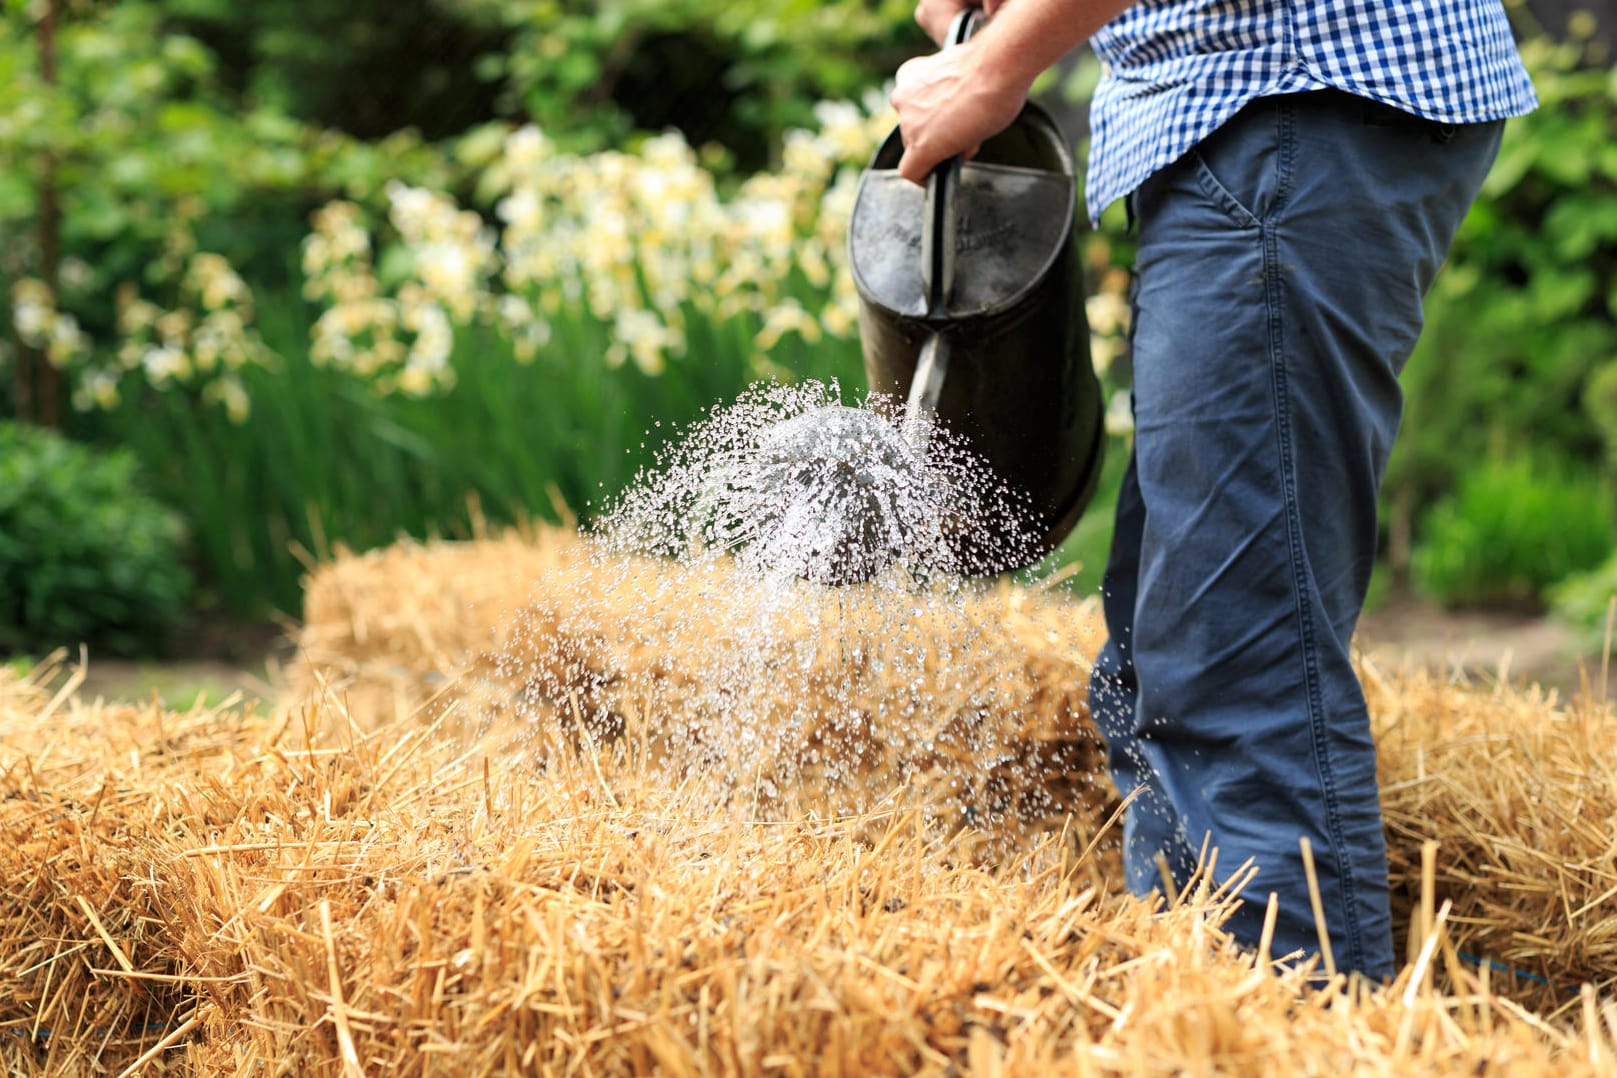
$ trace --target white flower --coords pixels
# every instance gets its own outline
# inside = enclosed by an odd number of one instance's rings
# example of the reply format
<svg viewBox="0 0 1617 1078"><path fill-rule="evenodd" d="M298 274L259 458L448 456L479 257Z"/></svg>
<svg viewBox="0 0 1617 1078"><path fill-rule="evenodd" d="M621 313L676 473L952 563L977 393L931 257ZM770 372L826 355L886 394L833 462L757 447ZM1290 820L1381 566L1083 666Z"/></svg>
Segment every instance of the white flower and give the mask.
<svg viewBox="0 0 1617 1078"><path fill-rule="evenodd" d="M394 178L384 188L390 204L390 217L401 233L408 235L419 234L425 230L435 213L435 195L427 189L412 187Z"/></svg>
<svg viewBox="0 0 1617 1078"><path fill-rule="evenodd" d="M1086 301L1086 314L1090 328L1094 333L1106 335L1126 332L1129 324L1130 312L1129 304L1125 297L1115 292L1103 291L1089 297Z"/></svg>
<svg viewBox="0 0 1617 1078"><path fill-rule="evenodd" d="M417 398L425 397L431 394L436 384L436 380L431 372L422 367L408 365L399 373L396 383L398 389L409 396Z"/></svg>
<svg viewBox="0 0 1617 1078"><path fill-rule="evenodd" d="M1104 421L1106 432L1113 436L1125 436L1132 433L1134 428L1133 412L1129 392L1125 390L1119 390L1111 397L1106 410Z"/></svg>
<svg viewBox="0 0 1617 1078"><path fill-rule="evenodd" d="M203 400L222 405L231 422L238 425L246 421L250 414L251 402L245 388L239 379L234 374L227 374L209 383L203 390Z"/></svg>
<svg viewBox="0 0 1617 1078"><path fill-rule="evenodd" d="M819 139L828 157L834 160L861 163L873 152L875 145L870 119L855 105L849 102L820 102L813 108L820 127ZM882 100L882 121L878 129L884 132L892 126L890 110Z"/></svg>
<svg viewBox="0 0 1617 1078"><path fill-rule="evenodd" d="M683 344L681 336L659 319L655 313L644 309L625 308L618 310L615 322L616 342L608 355L608 365L620 365L627 354L646 375L656 376L664 370L666 352Z"/></svg>
<svg viewBox="0 0 1617 1078"><path fill-rule="evenodd" d="M182 379L189 376L192 370L192 366L185 353L178 348L168 345L147 348L140 359L147 381L152 385L160 388L173 379Z"/></svg>
<svg viewBox="0 0 1617 1078"><path fill-rule="evenodd" d="M141 334L155 325L162 312L155 304L140 298L135 298L122 305L119 311L118 324L119 331L126 336Z"/></svg>
<svg viewBox="0 0 1617 1078"><path fill-rule="evenodd" d="M544 203L535 189L523 187L515 190L496 205L496 215L509 226L524 232L534 232L539 230L543 222Z"/></svg>
<svg viewBox="0 0 1617 1078"><path fill-rule="evenodd" d="M82 373L73 392L72 401L74 408L82 413L98 408L108 411L116 407L120 399L118 375L114 372L103 368L91 368Z"/></svg>
<svg viewBox="0 0 1617 1078"><path fill-rule="evenodd" d="M507 139L504 150L505 163L510 169L521 172L535 168L549 156L550 144L543 132L535 125L529 124L518 129Z"/></svg>
<svg viewBox="0 0 1617 1078"><path fill-rule="evenodd" d="M789 297L773 307L766 313L764 325L755 338L755 345L761 352L767 352L775 347L786 333L796 333L806 341L812 343L820 340L820 324L803 308L798 300Z"/></svg>
<svg viewBox="0 0 1617 1078"><path fill-rule="evenodd" d="M59 276L63 288L71 291L82 292L88 289L95 283L96 277L94 269L84 260L75 256L66 256L60 261Z"/></svg>
<svg viewBox="0 0 1617 1078"><path fill-rule="evenodd" d="M829 176L835 164L826 146L819 137L808 131L793 130L786 132L782 154L782 164L787 171L817 181Z"/></svg>
<svg viewBox="0 0 1617 1078"><path fill-rule="evenodd" d="M1123 351L1123 341L1119 337L1090 334L1090 360L1095 373L1103 377Z"/></svg>
<svg viewBox="0 0 1617 1078"><path fill-rule="evenodd" d="M245 284L222 256L207 252L199 252L192 257L187 275L187 285L200 296L203 308L210 311L216 311L232 304L246 304L250 299L250 293Z"/></svg>
<svg viewBox="0 0 1617 1078"><path fill-rule="evenodd" d="M54 324L55 306L54 299L48 286L41 280L23 277L12 286L12 320L17 333L22 342L30 347L40 347L44 345Z"/></svg>
<svg viewBox="0 0 1617 1078"><path fill-rule="evenodd" d="M307 278L316 278L324 274L332 262L331 244L325 235L315 232L304 238L302 250L302 269Z"/></svg>
<svg viewBox="0 0 1617 1078"><path fill-rule="evenodd" d="M46 345L46 359L54 366L60 369L73 360L89 352L91 348L90 338L83 332L74 316L67 313L56 313L51 324Z"/></svg>

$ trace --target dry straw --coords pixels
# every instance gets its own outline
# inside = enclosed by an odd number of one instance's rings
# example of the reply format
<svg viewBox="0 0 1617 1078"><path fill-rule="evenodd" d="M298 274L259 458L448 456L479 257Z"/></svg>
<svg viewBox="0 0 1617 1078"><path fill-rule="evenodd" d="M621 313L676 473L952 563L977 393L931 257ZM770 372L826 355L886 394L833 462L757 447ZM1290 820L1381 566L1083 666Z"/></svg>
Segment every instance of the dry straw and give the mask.
<svg viewBox="0 0 1617 1078"><path fill-rule="evenodd" d="M1579 984L1590 981L1608 999L1617 988L1617 713L1588 694L1567 705L1537 687L1471 687L1461 679L1407 670L1391 676L1366 664L1361 667L1377 726L1384 808L1397 902L1414 911L1421 896L1453 903L1448 926L1452 943L1472 966L1491 968L1496 988L1554 1021L1582 1012Z"/></svg>
<svg viewBox="0 0 1617 1078"><path fill-rule="evenodd" d="M549 531L460 544L405 545L336 563L310 580L301 660L291 670L293 700L334 693L361 726L440 720L463 737L508 720L577 728L598 739L629 738L655 757L720 775L748 788L774 811L791 810L793 791L808 788L821 811L828 804L858 812L893 804L895 779L914 804L953 803L955 820L1047 828L1070 824L1090 836L1114 806L1085 702L1088 662L1104 635L1097 611L1010 586L917 599L874 588L811 592L760 617L759 583L721 565L682 567L651 559L603 558L570 532Z"/></svg>
<svg viewBox="0 0 1617 1078"><path fill-rule="evenodd" d="M1438 835L1433 907L1412 963L1389 988L1309 989L1304 975L1236 951L1218 929L1230 899L1204 878L1165 911L1113 893L1093 837L1059 824L988 864L971 829L938 828L921 792L844 818L817 807L807 787L766 807L750 794L716 799L701 783L670 781L666 747L634 734L638 724L679 724L678 712L627 713L611 741L558 711L518 707L522 687L498 684L499 664L480 657L501 607L532 607L530 565L566 575L565 547L507 538L480 548L414 548L336 563L315 580L304 702L277 711L106 706L56 691L62 671L0 676L0 1056L10 1073L457 1074L491 1072L734 1074L880 1073L1603 1074L1617 1068L1617 1009L1588 990L1562 1023L1499 995L1502 976L1459 955L1468 885L1445 882L1450 836ZM1376 675L1371 688L1379 712L1401 699L1389 741L1396 776L1432 708L1449 724L1474 704L1518 725L1587 722L1535 698ZM1031 692L1014 711L1030 738L1063 730L1028 722L1083 666L1063 629L1041 647L1031 613L1012 672ZM1390 806L1428 780L1390 783ZM604 705L628 688L621 680L595 686ZM343 627L328 621L340 591L349 612ZM659 668L677 689L677 655ZM461 682L479 672L489 685L471 693ZM1010 612L1015 592L985 598ZM346 659L337 641L365 638ZM1589 788L1611 773L1586 768Z"/></svg>

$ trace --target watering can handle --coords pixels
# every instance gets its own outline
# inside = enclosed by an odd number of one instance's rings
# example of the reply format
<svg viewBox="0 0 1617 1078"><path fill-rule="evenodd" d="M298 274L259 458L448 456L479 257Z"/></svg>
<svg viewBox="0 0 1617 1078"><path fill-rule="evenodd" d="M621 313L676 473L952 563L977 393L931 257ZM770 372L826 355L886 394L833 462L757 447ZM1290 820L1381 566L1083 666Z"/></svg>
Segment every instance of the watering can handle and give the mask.
<svg viewBox="0 0 1617 1078"><path fill-rule="evenodd" d="M922 234L922 280L929 314L940 314L952 294L956 239L956 221L955 204L963 157L956 155L937 165L927 178ZM974 7L961 10L953 20L943 48L948 48L967 41L981 25L983 18L981 11Z"/></svg>

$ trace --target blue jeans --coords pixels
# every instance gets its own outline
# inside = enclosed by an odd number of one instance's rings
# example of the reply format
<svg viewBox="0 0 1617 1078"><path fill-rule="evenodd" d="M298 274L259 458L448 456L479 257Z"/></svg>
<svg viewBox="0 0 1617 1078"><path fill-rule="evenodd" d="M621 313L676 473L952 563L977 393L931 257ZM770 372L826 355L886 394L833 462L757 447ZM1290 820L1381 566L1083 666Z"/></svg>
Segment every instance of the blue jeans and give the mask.
<svg viewBox="0 0 1617 1078"><path fill-rule="evenodd" d="M1121 793L1137 793L1124 822L1127 886L1142 895L1160 884L1164 867L1182 887L1204 843L1217 850L1220 879L1251 858L1259 870L1229 928L1240 942L1257 945L1269 894L1279 899L1273 954L1320 950L1298 840L1309 838L1335 963L1379 980L1394 973L1386 857L1371 727L1349 651L1377 548L1377 493L1403 408L1398 377L1422 327L1422 299L1497 151L1502 124L1437 125L1332 90L1261 98L1136 192L1133 205L1139 224L1134 323L1135 448L1120 498L1103 599L1110 640L1096 661L1089 697Z"/></svg>

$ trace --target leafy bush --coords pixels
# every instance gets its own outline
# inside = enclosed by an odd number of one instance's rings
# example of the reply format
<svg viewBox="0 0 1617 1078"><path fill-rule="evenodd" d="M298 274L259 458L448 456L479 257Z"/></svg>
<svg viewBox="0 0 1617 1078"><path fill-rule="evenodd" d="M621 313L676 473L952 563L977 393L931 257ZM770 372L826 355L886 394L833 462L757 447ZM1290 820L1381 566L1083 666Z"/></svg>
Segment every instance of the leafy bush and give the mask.
<svg viewBox="0 0 1617 1078"><path fill-rule="evenodd" d="M47 82L40 71L42 4L17 5L0 20L0 225L9 239L0 256L0 282L57 276L58 302L74 311L92 334L111 327L116 286L128 280L154 286L177 274L196 247L221 252L261 281L287 278L287 253L300 239L309 209L332 197L375 199L390 178L449 187L464 173L451 155L406 132L370 144L294 120L281 110L245 99L230 88L218 56L172 20L163 3L141 0L100 3L71 3L54 35L55 80ZM38 217L42 192L53 187L60 209L59 231L48 239ZM43 249L53 243L60 270Z"/></svg>
<svg viewBox="0 0 1617 1078"><path fill-rule="evenodd" d="M1500 154L1427 301L1427 327L1404 375L1408 403L1400 443L1389 470L1386 488L1393 537L1408 535L1420 508L1451 489L1472 460L1530 451L1566 460L1617 480L1617 346L1617 79L1606 64L1587 65L1584 45L1534 38L1521 46L1543 104L1534 114L1508 122Z"/></svg>
<svg viewBox="0 0 1617 1078"><path fill-rule="evenodd" d="M0 653L19 651L37 654L56 646L88 643L121 654L149 653L182 616L192 580L182 564L182 530L178 518L141 491L132 454L122 450L101 455L46 430L9 422L0 424Z"/></svg>
<svg viewBox="0 0 1617 1078"><path fill-rule="evenodd" d="M1611 646L1613 656L1617 656L1617 636L1607 635L1612 631L1613 604L1617 602L1617 553L1599 566L1586 572L1574 574L1550 589L1551 608L1558 618L1572 626L1578 633L1585 647L1596 650Z"/></svg>
<svg viewBox="0 0 1617 1078"><path fill-rule="evenodd" d="M1591 568L1612 554L1617 538L1610 495L1601 480L1525 453L1504 461L1488 460L1464 476L1453 494L1440 500L1427 512L1412 559L1412 574L1417 590L1447 605L1506 602L1537 603L1548 587L1574 573Z"/></svg>
<svg viewBox="0 0 1617 1078"><path fill-rule="evenodd" d="M902 58L931 48L913 20L913 0L617 0L437 0L447 10L505 27L512 36L509 52L482 60L487 75L505 80L510 111L533 120L577 150L597 150L626 140L633 132L679 127L694 144L722 146L743 172L769 166L777 157L786 130L810 124L815 101L856 98L889 78Z"/></svg>
<svg viewBox="0 0 1617 1078"><path fill-rule="evenodd" d="M453 136L494 118L502 83L492 76L511 44L509 32L496 23L441 0L345 0L341 3L311 3L306 0L258 0L250 5L227 0L145 0L164 9L180 28L196 36L221 59L221 76L235 92L286 115L368 139L380 139L409 127L431 141Z"/></svg>
<svg viewBox="0 0 1617 1078"><path fill-rule="evenodd" d="M450 138L495 118L535 121L581 151L627 142L634 133L678 128L695 144L721 146L748 172L769 165L785 129L806 123L815 100L855 96L889 76L900 59L926 45L913 21L911 0L614 0L353 0L340 4L311 4L304 0L144 0L220 57L222 78L243 97L301 120L374 140L409 127L432 139Z"/></svg>

